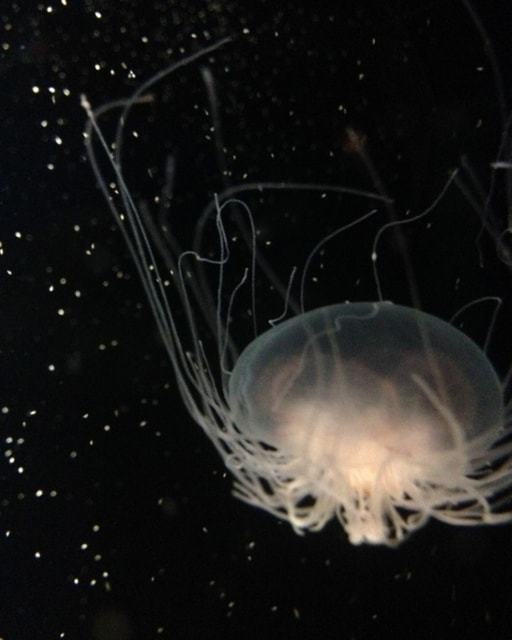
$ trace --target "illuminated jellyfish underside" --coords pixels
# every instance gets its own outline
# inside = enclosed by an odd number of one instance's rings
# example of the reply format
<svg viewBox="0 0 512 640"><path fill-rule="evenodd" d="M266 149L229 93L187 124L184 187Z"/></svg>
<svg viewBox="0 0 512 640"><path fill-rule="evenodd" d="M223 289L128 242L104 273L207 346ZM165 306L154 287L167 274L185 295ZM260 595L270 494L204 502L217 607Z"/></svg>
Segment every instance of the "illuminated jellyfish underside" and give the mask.
<svg viewBox="0 0 512 640"><path fill-rule="evenodd" d="M200 238L192 250L168 256L166 266L186 320L184 331L178 328L143 217L134 202L122 175L120 151L125 123L133 104L145 100L148 89L172 72L223 45L224 40L163 70L139 88L129 100L111 103L93 112L85 98L81 101L88 114L86 146L95 175L125 239L141 279L176 376L178 388L190 415L206 432L234 477L234 495L289 522L297 533L319 530L336 516L353 544L366 543L396 545L431 517L455 525L492 524L512 520L506 505L512 482L509 412L504 405L504 390L483 351L457 328L429 314L383 301L339 304L300 313L285 321L290 297L285 293L283 316L242 350L228 330L231 308L241 287L251 288L254 318L256 248L254 224L247 204L234 196L251 189L295 189L346 192L372 200L384 200L384 196L325 185L263 183L239 186L219 195L197 219L197 236L202 235L205 221L214 215L218 234L219 255L214 259L200 254ZM225 272L230 266L230 247L223 225L224 211L234 203L245 214L249 227L250 265L232 291L225 291ZM122 109L112 153L98 126L99 116L113 108ZM111 191L101 171L93 144L94 132L108 157L115 180L115 189ZM327 240L371 216L372 211L332 233L312 248L301 275L301 311L305 278L312 257ZM215 358L210 357L198 332L198 313L217 343ZM201 275L204 264L217 269L217 291L210 292ZM376 284L380 296L380 287L375 267ZM374 263L379 233L374 244Z"/></svg>

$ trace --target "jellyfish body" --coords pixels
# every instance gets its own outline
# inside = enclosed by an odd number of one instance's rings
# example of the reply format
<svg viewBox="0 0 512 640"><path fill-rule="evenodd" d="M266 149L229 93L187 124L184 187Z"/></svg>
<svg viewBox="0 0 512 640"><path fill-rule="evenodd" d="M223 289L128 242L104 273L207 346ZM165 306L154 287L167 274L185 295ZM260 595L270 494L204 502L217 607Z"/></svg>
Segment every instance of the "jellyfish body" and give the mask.
<svg viewBox="0 0 512 640"><path fill-rule="evenodd" d="M258 337L241 355L230 378L229 401L235 423L248 439L270 445L284 457L265 468L265 475L276 510L282 510L296 528L318 528L335 515L341 520L352 543L396 543L431 516L463 523L486 518L493 482L476 478L486 462L481 453L498 438L503 425L503 403L500 382L484 353L465 335L446 322L414 309L388 303L348 303L317 309L290 319Z"/></svg>
<svg viewBox="0 0 512 640"><path fill-rule="evenodd" d="M289 320L272 321L272 328L259 334L257 327L263 324L256 311L256 269L258 260L255 227L250 209L238 196L243 191L285 188L352 193L372 201L386 200L379 195L323 185L272 183L244 184L220 194L197 218L194 249L181 252L173 238L163 265L156 258L150 231L125 182L120 154L123 132L131 107L145 97L141 94L174 70L219 47L222 42L169 67L141 86L129 100L112 103L93 112L85 98L82 102L89 116L85 137L88 155L99 185L120 228L142 282L186 408L213 443L234 478L234 495L290 523L297 533L319 529L337 516L352 543L397 544L431 517L453 524L497 523L512 520L506 499L512 485L512 447L502 385L483 351L465 335L446 322L415 309L384 302L345 303L304 312L303 289L311 257L325 241L318 243L307 257L301 279L300 303ZM226 284L226 272L231 266L230 243L223 223L227 208L234 206L247 222L243 235L249 256L248 265L230 289ZM241 345L231 327L233 304L242 288L250 288L249 324L254 327L254 341ZM121 108L113 154L99 127L97 118L113 108ZM201 252L205 220L214 219L218 243L217 255ZM92 142L96 133L115 180L105 178ZM326 239L367 219L371 212L331 233ZM287 289L282 319L289 313L290 301ZM266 267L267 286L278 288Z"/></svg>

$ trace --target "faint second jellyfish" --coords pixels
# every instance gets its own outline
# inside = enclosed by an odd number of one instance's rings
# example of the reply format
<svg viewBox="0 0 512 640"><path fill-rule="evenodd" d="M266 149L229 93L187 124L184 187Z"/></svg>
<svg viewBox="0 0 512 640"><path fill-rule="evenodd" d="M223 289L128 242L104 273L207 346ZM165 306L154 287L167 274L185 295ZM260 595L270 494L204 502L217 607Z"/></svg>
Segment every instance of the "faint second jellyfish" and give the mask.
<svg viewBox="0 0 512 640"><path fill-rule="evenodd" d="M129 111L157 81L205 53L212 53L222 42L177 63L146 82L129 100L112 103L94 112L83 98L89 119L86 134L87 151L100 186L125 239L141 279L187 409L214 444L235 479L234 492L241 499L289 522L296 532L319 530L330 520L337 517L353 544L365 543L395 545L431 518L454 524L501 523L512 519L506 500L512 488L512 445L504 389L483 350L454 326L422 311L382 301L377 280L378 301L336 304L304 312L303 291L311 256L331 237L362 223L374 213L372 209L317 243L307 259L300 279L300 302L294 306L288 288L279 287L269 266L260 262L252 214L239 195L245 191L282 189L348 192L372 204L386 202L386 196L321 185L272 183L245 184L224 191L197 217L193 249L182 251L170 228L170 245L163 265L156 259L149 219L137 207L123 176L120 148ZM256 309L257 289L262 282L284 292L283 315L261 334L257 328L269 320ZM226 283L232 264L233 244L225 229L226 213L234 206L247 249L247 266ZM248 323L253 327L253 339L241 343L231 328L233 308L242 290L249 289ZM114 147L109 147L98 125L98 117L114 107L122 109ZM218 238L216 255L201 251L206 220L214 218ZM92 141L96 134L110 163L112 179L105 178ZM282 320L291 309L294 317Z"/></svg>

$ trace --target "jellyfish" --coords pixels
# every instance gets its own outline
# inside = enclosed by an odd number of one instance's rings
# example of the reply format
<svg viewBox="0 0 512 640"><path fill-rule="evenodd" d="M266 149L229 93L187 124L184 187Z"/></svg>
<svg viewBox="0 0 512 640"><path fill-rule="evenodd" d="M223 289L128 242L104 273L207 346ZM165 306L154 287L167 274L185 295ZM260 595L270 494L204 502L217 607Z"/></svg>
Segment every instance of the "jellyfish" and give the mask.
<svg viewBox="0 0 512 640"><path fill-rule="evenodd" d="M451 323L414 307L384 300L376 266L377 245L384 228L405 222L391 219L375 237L373 255L377 300L342 302L306 309L304 291L312 258L331 238L367 221L377 210L372 209L336 229L311 248L300 274L295 268L284 286L259 254L254 217L242 194L251 190L335 191L359 197L370 203L389 203L386 193L307 183L245 183L216 194L196 220L193 246L182 250L172 232L164 261L158 258L158 238L150 218L132 196L123 172L121 153L126 122L134 105L150 100L150 87L181 68L225 45L228 38L178 61L144 83L131 97L93 110L85 96L81 101L87 113L86 150L98 184L121 231L141 281L174 372L177 388L192 419L204 430L234 478L233 495L289 523L296 533L321 530L330 520L338 519L352 544L366 543L396 546L431 519L455 525L497 524L512 521L508 498L512 484L512 453L510 407L506 405L504 386L482 348ZM282 313L260 329L256 290L262 280L282 293ZM249 260L234 281L230 278L233 244L226 230L225 217L234 208ZM248 291L250 337L240 341L232 330L233 308L242 291ZM120 108L114 145L109 145L99 123L102 115ZM201 251L206 224L213 219L217 240L216 254ZM114 180L106 179L95 141L107 160ZM299 303L293 301L292 284L299 279ZM205 271L215 272L214 286ZM452 175L438 198L450 187Z"/></svg>

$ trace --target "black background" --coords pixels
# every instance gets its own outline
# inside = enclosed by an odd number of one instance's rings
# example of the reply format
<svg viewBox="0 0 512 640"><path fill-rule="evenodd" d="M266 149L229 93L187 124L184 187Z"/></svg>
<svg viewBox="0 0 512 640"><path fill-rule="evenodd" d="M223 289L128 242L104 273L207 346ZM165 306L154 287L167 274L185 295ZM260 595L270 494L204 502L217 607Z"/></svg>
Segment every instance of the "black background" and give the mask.
<svg viewBox="0 0 512 640"><path fill-rule="evenodd" d="M350 545L338 523L330 523L321 533L298 537L289 526L230 497L231 481L209 441L184 410L133 265L97 188L84 154L81 92L96 106L127 95L159 69L227 35L233 39L221 49L157 86L152 104L137 108L126 130L125 173L136 199L151 202L162 188L165 159L171 153L177 162L171 223L184 248L190 243L194 221L214 194L226 186L261 180L325 183L376 191L376 181L346 145L346 127L354 127L367 137L367 150L400 218L419 213L434 201L454 168L466 166L433 213L403 230L423 308L448 320L462 306L485 295L501 296L504 303L491 337L489 355L503 379L510 363L510 280L496 241L506 226L505 171L490 172L490 163L498 158L509 103L511 11L508 2L475 2L476 23L464 2L247 2L57 1L50 3L3 3L0 12L1 141L0 178L2 256L0 275L0 440L0 637L6 640L76 638L123 640L130 638L434 638L512 638L512 528L460 528L431 523L398 549ZM256 219L261 250L284 282L293 264L301 266L316 240L372 208L369 199L291 191L243 194ZM377 297L370 259L375 233L390 219L382 207L371 221L333 241L313 264L305 289L307 307L344 300L372 300ZM386 299L411 305L409 286L395 239L388 232L379 243L378 271ZM491 322L493 304L481 303L462 316L465 330L482 346ZM282 311L282 302L259 277L259 328ZM202 68L214 77L221 128L214 135ZM248 335L243 308L234 329L242 347ZM502 91L492 68L493 55L503 80ZM111 137L115 120L106 118L104 131ZM214 147L222 135L223 160ZM483 219L491 232L480 234ZM216 243L211 228L206 242Z"/></svg>

